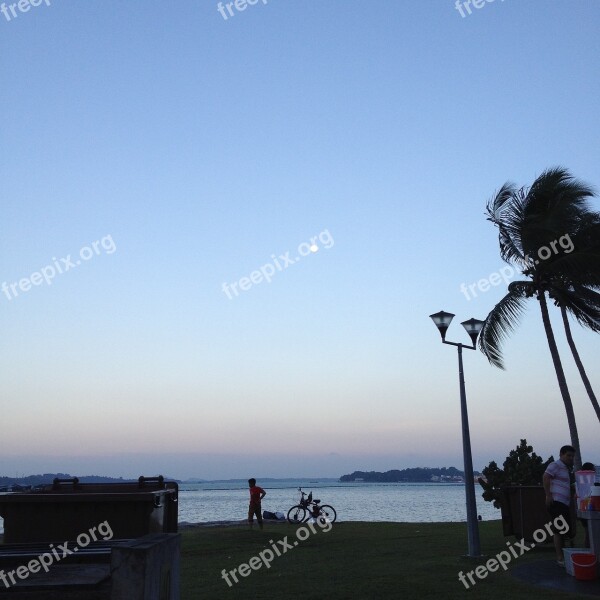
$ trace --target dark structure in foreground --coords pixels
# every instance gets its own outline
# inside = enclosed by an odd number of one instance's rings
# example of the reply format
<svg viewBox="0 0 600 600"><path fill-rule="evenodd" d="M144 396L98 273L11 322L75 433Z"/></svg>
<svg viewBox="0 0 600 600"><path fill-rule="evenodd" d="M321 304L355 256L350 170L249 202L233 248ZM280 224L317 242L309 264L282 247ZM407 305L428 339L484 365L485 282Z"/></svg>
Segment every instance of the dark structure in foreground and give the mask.
<svg viewBox="0 0 600 600"><path fill-rule="evenodd" d="M53 484L33 491L0 494L0 513L5 523L5 543L0 546L0 598L14 598L18 600L80 600L179 600L180 536L177 532L178 485L159 476L152 478L139 477L138 482L98 484L82 484L76 478L67 480L56 479Z"/></svg>

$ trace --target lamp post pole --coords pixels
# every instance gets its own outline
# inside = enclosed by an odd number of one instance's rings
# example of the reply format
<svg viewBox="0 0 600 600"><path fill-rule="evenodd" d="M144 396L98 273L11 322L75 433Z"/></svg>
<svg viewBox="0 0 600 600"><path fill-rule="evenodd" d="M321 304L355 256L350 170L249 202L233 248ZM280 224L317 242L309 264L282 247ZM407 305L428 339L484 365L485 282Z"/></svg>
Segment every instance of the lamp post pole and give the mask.
<svg viewBox="0 0 600 600"><path fill-rule="evenodd" d="M463 346L459 344L458 347L459 371L460 394L463 450L465 482L468 534L468 556L473 557L477 557L481 555L476 505L475 488L473 469L467 406L462 355L462 350Z"/></svg>
<svg viewBox="0 0 600 600"><path fill-rule="evenodd" d="M441 333L443 343L457 347L458 353L459 379L463 452L467 519L468 537L468 557L476 558L481 556L476 504L475 489L467 405L462 353L463 348L476 350L475 342L484 322L472 319L463 323L472 340L472 346L446 341L445 334L454 315L442 311L431 316Z"/></svg>

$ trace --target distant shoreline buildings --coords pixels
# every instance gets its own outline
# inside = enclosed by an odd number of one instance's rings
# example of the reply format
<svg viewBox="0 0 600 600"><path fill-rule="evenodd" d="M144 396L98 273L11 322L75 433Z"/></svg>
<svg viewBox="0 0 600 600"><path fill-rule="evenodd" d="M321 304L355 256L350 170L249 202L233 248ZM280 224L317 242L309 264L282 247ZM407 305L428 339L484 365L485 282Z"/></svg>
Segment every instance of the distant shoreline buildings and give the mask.
<svg viewBox="0 0 600 600"><path fill-rule="evenodd" d="M400 470L392 470L384 472L377 472L373 471L369 472L356 471L351 474L344 475L340 478L340 482L391 483L464 483L464 472L453 467L447 468L411 468ZM484 476L478 472L474 472L475 481L485 480Z"/></svg>

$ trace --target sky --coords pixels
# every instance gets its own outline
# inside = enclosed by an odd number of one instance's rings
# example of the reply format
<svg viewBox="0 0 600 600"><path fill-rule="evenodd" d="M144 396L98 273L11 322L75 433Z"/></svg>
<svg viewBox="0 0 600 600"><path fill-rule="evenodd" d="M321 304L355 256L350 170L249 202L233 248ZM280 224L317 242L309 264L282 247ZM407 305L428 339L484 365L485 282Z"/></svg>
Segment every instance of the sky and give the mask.
<svg viewBox="0 0 600 600"><path fill-rule="evenodd" d="M463 466L456 349L443 345L429 315L442 309L456 314L447 339L469 343L460 321L485 317L506 291L505 280L485 291L467 287L503 270L496 231L484 216L485 204L507 180L526 187L547 168L562 165L578 178L600 189L600 51L598 2L510 0L455 6L454 0L399 1L363 0L262 0L241 10L211 1L43 0L40 5L0 12L0 308L2 317L0 475L58 472L134 477L159 473L176 478L335 477L354 471L417 467ZM533 301L521 325L505 344L506 371L494 369L480 352L464 351L474 468L501 461L525 437L545 459L571 440L538 308ZM570 355L556 308L552 320L573 398L584 460L600 463L599 424ZM598 337L573 324L574 336L597 395L600 391Z"/></svg>

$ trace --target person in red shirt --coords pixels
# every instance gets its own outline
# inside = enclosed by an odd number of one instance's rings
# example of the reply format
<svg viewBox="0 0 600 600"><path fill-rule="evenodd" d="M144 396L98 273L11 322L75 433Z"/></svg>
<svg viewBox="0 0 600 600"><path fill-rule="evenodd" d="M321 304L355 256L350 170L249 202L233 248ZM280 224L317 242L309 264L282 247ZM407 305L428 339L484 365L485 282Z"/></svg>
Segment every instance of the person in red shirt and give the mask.
<svg viewBox="0 0 600 600"><path fill-rule="evenodd" d="M262 488L256 485L256 480L252 478L248 480L249 485L250 499L248 514L248 521L251 529L253 525L254 515L256 515L260 529L263 529L263 523L261 507L261 501L267 493Z"/></svg>

